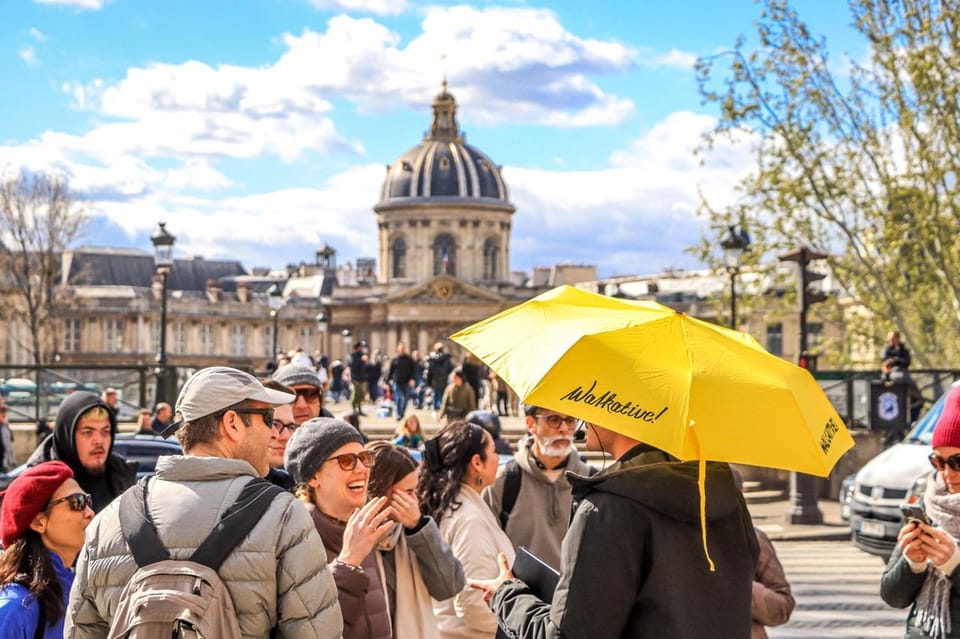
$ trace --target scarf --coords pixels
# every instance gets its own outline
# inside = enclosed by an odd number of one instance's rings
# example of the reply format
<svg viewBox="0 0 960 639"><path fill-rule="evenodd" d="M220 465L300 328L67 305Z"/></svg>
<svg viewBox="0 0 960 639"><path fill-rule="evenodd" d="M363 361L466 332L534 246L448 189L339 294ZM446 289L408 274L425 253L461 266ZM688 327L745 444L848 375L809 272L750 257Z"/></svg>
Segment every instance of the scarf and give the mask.
<svg viewBox="0 0 960 639"><path fill-rule="evenodd" d="M439 639L438 624L433 612L431 597L423 580L415 554L411 551L403 534L402 524L396 523L391 529L382 535L377 546L379 560L382 552L394 552L394 557L396 584L396 612L393 616L395 639Z"/></svg>
<svg viewBox="0 0 960 639"><path fill-rule="evenodd" d="M934 639L939 639L951 632L952 623L949 606L951 583L948 577L934 565L928 564L924 582L915 601L914 625ZM932 521L955 540L960 540L960 493L949 493L939 473L934 473L929 477L924 497L924 506Z"/></svg>

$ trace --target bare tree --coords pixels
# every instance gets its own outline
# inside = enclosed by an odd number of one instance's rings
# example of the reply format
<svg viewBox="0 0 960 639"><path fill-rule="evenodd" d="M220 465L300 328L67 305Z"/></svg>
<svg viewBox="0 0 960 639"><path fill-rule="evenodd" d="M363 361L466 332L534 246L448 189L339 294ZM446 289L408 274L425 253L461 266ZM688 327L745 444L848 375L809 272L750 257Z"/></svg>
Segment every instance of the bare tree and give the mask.
<svg viewBox="0 0 960 639"><path fill-rule="evenodd" d="M28 349L37 365L50 361L59 335L57 312L62 254L81 234L87 221L86 214L74 204L67 179L57 175L25 172L0 182L0 269L10 286L12 303L6 308L8 321L27 325L29 336Z"/></svg>

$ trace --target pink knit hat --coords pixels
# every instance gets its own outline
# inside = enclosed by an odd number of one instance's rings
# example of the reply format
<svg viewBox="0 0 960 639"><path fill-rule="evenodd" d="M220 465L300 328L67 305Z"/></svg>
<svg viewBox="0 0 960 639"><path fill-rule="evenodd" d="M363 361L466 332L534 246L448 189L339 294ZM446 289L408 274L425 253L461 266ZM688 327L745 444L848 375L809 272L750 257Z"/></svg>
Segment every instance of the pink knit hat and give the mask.
<svg viewBox="0 0 960 639"><path fill-rule="evenodd" d="M943 410L935 426L931 444L934 449L943 446L960 447L960 386L951 389L945 401Z"/></svg>

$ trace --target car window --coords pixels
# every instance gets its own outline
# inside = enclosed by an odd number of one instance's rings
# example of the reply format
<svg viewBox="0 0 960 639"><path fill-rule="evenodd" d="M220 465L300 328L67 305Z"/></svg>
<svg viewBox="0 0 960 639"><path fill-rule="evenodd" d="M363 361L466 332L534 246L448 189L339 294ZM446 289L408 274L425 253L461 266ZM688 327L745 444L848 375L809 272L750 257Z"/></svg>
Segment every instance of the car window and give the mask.
<svg viewBox="0 0 960 639"><path fill-rule="evenodd" d="M926 445L931 443L934 428L943 410L948 393L944 393L920 419L908 435L907 440L913 443L920 443Z"/></svg>

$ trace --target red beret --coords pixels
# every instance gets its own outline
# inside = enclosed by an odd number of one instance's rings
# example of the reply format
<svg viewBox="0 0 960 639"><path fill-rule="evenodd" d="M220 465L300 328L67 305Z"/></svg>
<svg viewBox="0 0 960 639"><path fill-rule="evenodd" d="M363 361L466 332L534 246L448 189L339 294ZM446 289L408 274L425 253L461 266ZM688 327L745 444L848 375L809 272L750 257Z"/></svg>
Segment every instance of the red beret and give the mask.
<svg viewBox="0 0 960 639"><path fill-rule="evenodd" d="M67 480L73 478L74 474L70 467L60 461L49 461L31 467L14 479L2 496L3 500L0 509L0 542L5 549L25 534L34 518L42 511L58 488Z"/></svg>
<svg viewBox="0 0 960 639"><path fill-rule="evenodd" d="M950 390L939 418L935 426L931 444L932 448L944 446L960 447L960 386Z"/></svg>

